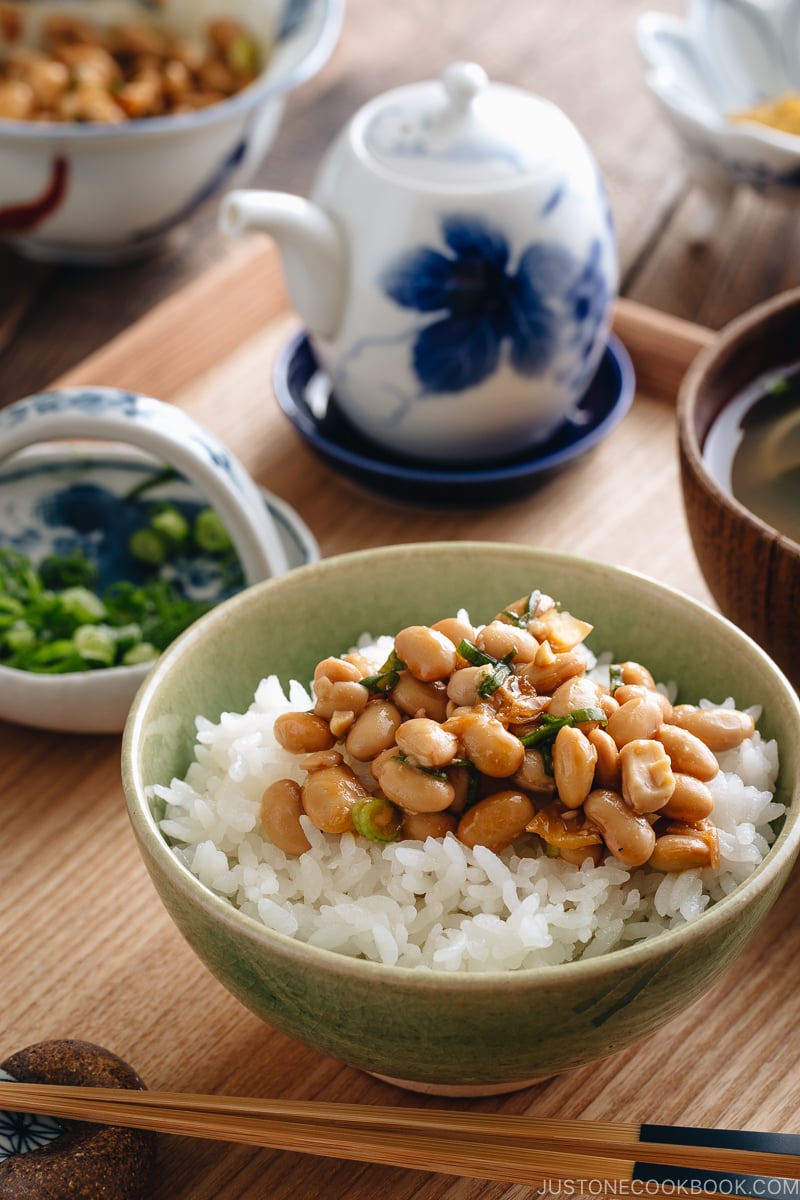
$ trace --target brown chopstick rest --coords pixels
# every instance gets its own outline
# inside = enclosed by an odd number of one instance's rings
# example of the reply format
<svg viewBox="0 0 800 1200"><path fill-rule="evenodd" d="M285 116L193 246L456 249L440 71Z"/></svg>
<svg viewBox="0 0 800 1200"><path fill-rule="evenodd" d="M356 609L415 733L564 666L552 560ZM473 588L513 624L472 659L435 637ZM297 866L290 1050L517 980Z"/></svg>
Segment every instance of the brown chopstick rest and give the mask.
<svg viewBox="0 0 800 1200"><path fill-rule="evenodd" d="M18 1126L14 1114L0 1113L0 1195L3 1200L139 1200L144 1196L154 1168L156 1135L152 1132L73 1121L19 1116ZM20 1082L111 1087L145 1090L145 1085L133 1067L111 1051L78 1039L39 1042L16 1053L0 1064L0 1072Z"/></svg>

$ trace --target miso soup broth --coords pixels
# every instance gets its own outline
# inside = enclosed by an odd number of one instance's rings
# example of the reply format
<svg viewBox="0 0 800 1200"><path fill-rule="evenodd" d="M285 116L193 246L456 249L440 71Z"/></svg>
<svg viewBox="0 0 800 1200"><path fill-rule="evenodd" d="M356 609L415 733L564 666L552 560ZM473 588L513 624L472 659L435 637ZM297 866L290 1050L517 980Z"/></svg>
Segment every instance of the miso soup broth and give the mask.
<svg viewBox="0 0 800 1200"><path fill-rule="evenodd" d="M728 404L709 430L703 450L703 456L706 467L719 484L754 514L785 535L800 543L800 364L761 377Z"/></svg>

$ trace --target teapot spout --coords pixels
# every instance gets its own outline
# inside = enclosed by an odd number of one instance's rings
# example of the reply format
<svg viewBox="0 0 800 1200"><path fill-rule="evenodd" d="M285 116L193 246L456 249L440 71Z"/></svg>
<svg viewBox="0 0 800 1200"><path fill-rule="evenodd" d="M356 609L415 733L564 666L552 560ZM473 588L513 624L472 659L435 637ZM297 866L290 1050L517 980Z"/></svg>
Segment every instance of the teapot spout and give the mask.
<svg viewBox="0 0 800 1200"><path fill-rule="evenodd" d="M332 219L317 205L298 196L277 192L242 189L230 192L222 201L219 216L219 228L226 236L237 237L249 232L263 232L273 237L279 246L288 289L293 305L311 333L327 340L335 335L342 317L346 280L346 259L342 235Z"/></svg>

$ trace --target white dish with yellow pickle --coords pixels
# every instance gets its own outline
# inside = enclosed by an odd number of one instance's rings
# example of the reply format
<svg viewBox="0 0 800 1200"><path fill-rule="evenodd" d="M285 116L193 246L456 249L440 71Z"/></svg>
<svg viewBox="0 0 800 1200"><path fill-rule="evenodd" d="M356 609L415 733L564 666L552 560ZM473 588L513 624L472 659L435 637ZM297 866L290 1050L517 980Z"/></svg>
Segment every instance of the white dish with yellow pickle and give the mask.
<svg viewBox="0 0 800 1200"><path fill-rule="evenodd" d="M682 144L691 178L700 185L712 203L707 214L709 221L720 215L740 185L791 201L800 194L800 59L797 54L800 9L786 0L766 5L752 0L689 0L685 18L654 12L643 13L637 25L637 41L647 67L646 83Z"/></svg>

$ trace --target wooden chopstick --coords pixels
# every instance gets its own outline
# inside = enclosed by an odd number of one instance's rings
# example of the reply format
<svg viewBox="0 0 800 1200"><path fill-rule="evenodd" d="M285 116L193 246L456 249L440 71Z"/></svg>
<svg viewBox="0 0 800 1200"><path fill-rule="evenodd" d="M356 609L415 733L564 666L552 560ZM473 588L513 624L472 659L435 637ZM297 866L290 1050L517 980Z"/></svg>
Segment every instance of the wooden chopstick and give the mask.
<svg viewBox="0 0 800 1200"><path fill-rule="evenodd" d="M443 1110L294 1101L274 1101L195 1094L0 1082L0 1108L286 1150L515 1183L564 1179L653 1180L667 1183L691 1179L697 1187L712 1174L718 1190L720 1176L733 1182L740 1176L800 1179L800 1135L674 1127L620 1122L592 1122ZM726 1196L736 1195L738 1190L725 1189Z"/></svg>

